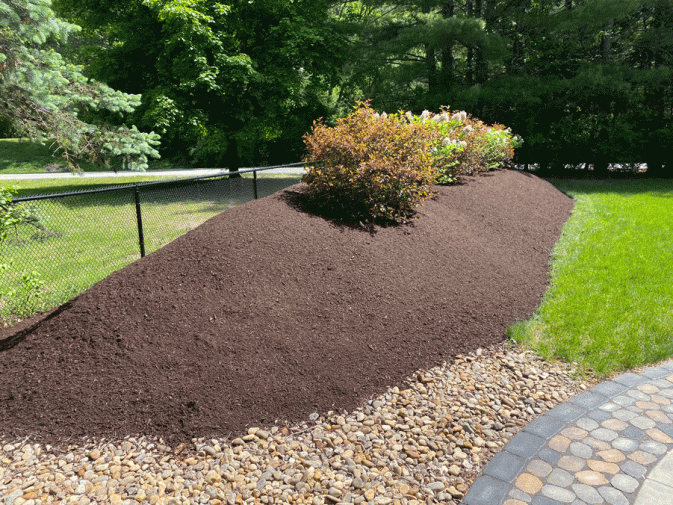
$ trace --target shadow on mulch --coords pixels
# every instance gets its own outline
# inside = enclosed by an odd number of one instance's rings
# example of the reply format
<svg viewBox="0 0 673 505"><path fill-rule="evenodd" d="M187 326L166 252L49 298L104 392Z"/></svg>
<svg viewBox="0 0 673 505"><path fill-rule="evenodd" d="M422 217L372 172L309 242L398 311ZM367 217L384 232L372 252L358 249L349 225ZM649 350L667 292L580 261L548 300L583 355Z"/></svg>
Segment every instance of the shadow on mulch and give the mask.
<svg viewBox="0 0 673 505"><path fill-rule="evenodd" d="M376 227L374 233L310 214L296 205L300 185L226 211L159 250L114 273L52 313L0 331L0 437L27 437L55 444L77 437L159 436L171 444L197 437L222 437L242 434L247 427L301 421L312 413L355 408L394 385L402 385L416 370L433 367L460 354L505 340L506 327L533 314L546 288L550 253L573 206L572 200L538 177L503 170L485 177L470 178L461 186L437 187L438 195L418 208L413 225Z"/></svg>

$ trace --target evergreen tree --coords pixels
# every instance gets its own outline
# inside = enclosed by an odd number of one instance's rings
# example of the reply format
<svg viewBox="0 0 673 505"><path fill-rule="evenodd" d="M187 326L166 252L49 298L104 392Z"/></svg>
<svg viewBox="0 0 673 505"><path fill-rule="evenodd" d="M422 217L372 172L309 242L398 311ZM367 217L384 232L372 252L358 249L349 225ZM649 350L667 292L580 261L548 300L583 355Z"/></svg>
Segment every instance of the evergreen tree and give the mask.
<svg viewBox="0 0 673 505"><path fill-rule="evenodd" d="M78 27L56 17L51 9L51 0L0 0L0 119L8 122L18 134L49 142L67 160L73 170L78 169L77 160L106 163L113 159L120 159L122 167L145 170L149 156L157 157L158 134L140 132L134 127L117 126L86 121L96 111L106 111L112 121L119 123L123 113L132 112L140 103L140 97L123 93L85 77L81 67L68 63L53 47L57 44L67 44L68 38Z"/></svg>

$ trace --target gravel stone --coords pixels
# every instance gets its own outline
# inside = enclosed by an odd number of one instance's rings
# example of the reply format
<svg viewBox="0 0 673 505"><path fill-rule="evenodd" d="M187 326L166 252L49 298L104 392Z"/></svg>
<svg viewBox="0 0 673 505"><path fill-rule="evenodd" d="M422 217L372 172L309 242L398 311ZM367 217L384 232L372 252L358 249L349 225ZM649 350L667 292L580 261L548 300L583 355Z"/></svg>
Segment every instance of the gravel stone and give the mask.
<svg viewBox="0 0 673 505"><path fill-rule="evenodd" d="M491 459L503 465L491 477L512 481L527 463L532 473L548 474L562 454L542 446L546 439L520 431L534 420L542 435L553 433L569 418L577 419L587 410L564 402L593 384L574 378L572 366L561 362L546 362L531 352L507 345L481 349L430 370L420 370L403 385L392 388L353 411L318 413L297 424L254 427L234 438L192 439L192 443L170 448L161 440L142 436L120 440L68 440L68 446L57 448L23 440L0 440L0 495L5 503L35 504L41 501L80 504L96 503L161 505L190 503L253 504L308 503L318 505L337 503L361 503L415 505L431 503L490 505L507 496L508 484L485 475L495 487L470 487ZM517 492L509 497L528 503L550 499ZM557 471L560 482L568 476ZM537 417L551 410L549 417ZM537 459L528 460L537 451Z"/></svg>

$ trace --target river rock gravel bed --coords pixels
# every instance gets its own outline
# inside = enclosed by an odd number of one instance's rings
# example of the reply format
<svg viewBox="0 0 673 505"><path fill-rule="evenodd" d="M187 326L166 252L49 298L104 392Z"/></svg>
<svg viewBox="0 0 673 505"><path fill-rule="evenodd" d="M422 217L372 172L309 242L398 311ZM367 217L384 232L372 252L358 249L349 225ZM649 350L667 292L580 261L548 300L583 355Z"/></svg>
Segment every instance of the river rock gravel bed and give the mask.
<svg viewBox="0 0 673 505"><path fill-rule="evenodd" d="M443 366L417 372L401 387L394 387L352 412L314 413L304 423L260 429L253 427L241 438L193 439L192 443L169 447L160 440L144 437L76 443L72 439L60 447L33 443L30 439L0 441L0 496L4 505L124 503L175 504L197 503L228 504L259 503L333 504L344 503L379 505L459 504L472 483L494 454L527 423L575 394L592 386L596 381L590 377L577 377L572 364L544 361L530 351L504 344L461 356Z"/></svg>

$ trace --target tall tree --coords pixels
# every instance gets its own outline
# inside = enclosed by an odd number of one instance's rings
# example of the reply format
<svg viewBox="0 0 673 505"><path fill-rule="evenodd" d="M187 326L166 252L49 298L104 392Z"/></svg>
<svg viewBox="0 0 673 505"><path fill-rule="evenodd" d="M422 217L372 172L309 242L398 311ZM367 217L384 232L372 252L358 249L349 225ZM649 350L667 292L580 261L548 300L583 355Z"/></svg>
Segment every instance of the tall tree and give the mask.
<svg viewBox="0 0 673 505"><path fill-rule="evenodd" d="M66 43L68 36L80 28L54 16L49 0L0 0L0 116L21 134L51 142L69 162L75 170L80 159L104 163L114 158L121 158L122 164L133 169L147 168L147 156L159 156L154 148L158 143L158 135L139 132L135 127L113 126L86 120L93 111L106 111L109 117L119 121L124 113L132 112L140 103L140 97L116 91L101 83L87 79L82 73L81 67L68 63L51 46L55 42Z"/></svg>
<svg viewBox="0 0 673 505"><path fill-rule="evenodd" d="M75 20L92 33L101 34L106 44L83 49L82 57L88 61L91 75L128 92L143 93L142 104L134 117L143 128L158 127L165 139L164 152L169 155L191 157L201 165L229 166L266 161L284 161L299 154L302 134L309 129L313 119L330 113L328 93L339 67L339 36L327 19L327 5L322 1L234 0L225 4L212 0L119 0L113 3L94 0L57 0L58 11Z"/></svg>

